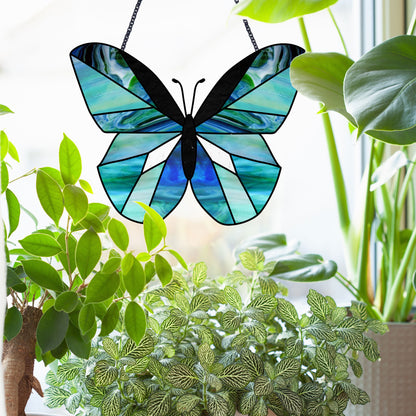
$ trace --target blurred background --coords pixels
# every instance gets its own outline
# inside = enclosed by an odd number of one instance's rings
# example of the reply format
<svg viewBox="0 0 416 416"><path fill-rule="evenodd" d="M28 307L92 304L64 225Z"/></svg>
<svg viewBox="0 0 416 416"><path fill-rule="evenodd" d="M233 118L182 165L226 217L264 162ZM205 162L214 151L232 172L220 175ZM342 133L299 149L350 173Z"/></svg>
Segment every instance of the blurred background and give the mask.
<svg viewBox="0 0 416 416"><path fill-rule="evenodd" d="M0 103L9 106L16 114L1 118L1 126L19 151L21 162L10 174L13 179L36 167L58 165L58 148L64 132L74 141L80 150L83 161L83 178L90 182L94 190L93 200L109 204L96 170L114 136L100 131L89 114L82 97L69 60L69 52L77 45L88 42L101 42L120 47L136 2L132 0L113 1L107 0L22 0L2 2L0 9ZM262 214L250 222L232 227L221 226L208 217L194 199L190 191L166 220L168 231L167 243L189 262L206 261L211 275L227 274L234 264L233 249L241 240L265 233L285 233L289 240L299 240L304 253L318 253L337 262L340 270L345 272L342 257L342 242L325 139L316 104L299 95L288 118L277 134L264 136L283 170L275 191ZM143 0L137 19L126 50L153 70L164 83L178 103L182 102L179 87L171 82L173 76L184 84L186 99L189 107L193 86L203 76L207 82L198 86L196 109L223 73L254 50L240 17L231 15L234 0ZM354 60L379 41L403 32L406 21L406 10L411 10L415 0L340 0L331 8L346 40L349 53ZM362 167L361 162L365 149L358 145L341 118L332 114L343 169L350 174L348 182L349 202L353 204ZM305 17L313 51L342 51L342 46L328 13L321 12ZM293 43L303 46L297 21L293 20L282 24L270 25L252 21L250 25L259 47L277 43ZM35 191L33 175L20 181L15 189L21 202L47 224L47 220L33 197ZM348 293L335 280L312 286L342 303L349 301ZM143 244L141 226L119 217L128 227L132 236L130 249L139 251ZM311 285L291 284L288 296L299 303ZM41 400L33 394L29 409L39 411ZM27 227L35 227L30 219L26 218ZM57 414L56 410L45 409L46 413ZM43 371L42 363L36 371Z"/></svg>

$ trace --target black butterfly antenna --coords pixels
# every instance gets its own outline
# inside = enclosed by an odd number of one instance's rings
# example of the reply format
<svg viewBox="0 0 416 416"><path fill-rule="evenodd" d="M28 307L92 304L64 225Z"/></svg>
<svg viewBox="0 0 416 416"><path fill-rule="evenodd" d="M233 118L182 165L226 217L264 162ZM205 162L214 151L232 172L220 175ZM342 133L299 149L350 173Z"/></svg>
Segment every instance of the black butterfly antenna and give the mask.
<svg viewBox="0 0 416 416"><path fill-rule="evenodd" d="M172 82L179 84L181 90L183 103L185 113L185 117L187 114L186 105L185 101L184 92L183 86L182 86L181 82L174 78L172 78Z"/></svg>
<svg viewBox="0 0 416 416"><path fill-rule="evenodd" d="M198 84L205 82L205 78L200 79L197 83L196 83L194 88L192 102L191 111L190 115L191 114L193 113L194 103L195 99L196 91Z"/></svg>

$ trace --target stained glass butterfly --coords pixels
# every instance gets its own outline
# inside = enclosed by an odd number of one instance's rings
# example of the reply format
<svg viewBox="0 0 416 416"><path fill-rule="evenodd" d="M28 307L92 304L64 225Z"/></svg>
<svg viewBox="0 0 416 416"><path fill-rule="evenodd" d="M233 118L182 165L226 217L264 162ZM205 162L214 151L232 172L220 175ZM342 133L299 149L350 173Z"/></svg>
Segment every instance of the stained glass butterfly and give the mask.
<svg viewBox="0 0 416 416"><path fill-rule="evenodd" d="M117 134L97 169L109 199L120 214L136 222L143 222L144 210L134 201L141 201L155 209L162 217L166 217L180 202L189 183L196 200L213 219L222 224L231 225L245 222L257 216L266 205L276 185L281 169L261 134L275 133L285 120L292 106L296 93L290 82L289 73L290 61L305 50L289 44L276 44L257 50L235 65L220 78L194 116L182 112L164 85L150 69L123 50L102 43L88 43L75 48L70 55L77 78L87 106L93 118L102 131ZM148 168L146 164L151 153L166 143L176 140L173 149L162 162ZM231 162L227 167L213 161L209 155L208 148L218 148L227 153Z"/></svg>

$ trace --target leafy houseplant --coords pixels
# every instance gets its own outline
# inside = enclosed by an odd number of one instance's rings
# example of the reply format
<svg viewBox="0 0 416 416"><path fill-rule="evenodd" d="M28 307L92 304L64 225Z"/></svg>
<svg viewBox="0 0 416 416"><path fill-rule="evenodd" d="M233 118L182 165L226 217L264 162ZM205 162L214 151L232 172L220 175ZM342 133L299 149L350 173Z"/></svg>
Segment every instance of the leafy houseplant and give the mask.
<svg viewBox="0 0 416 416"><path fill-rule="evenodd" d="M68 350L79 357L88 358L91 350L91 341L97 332L97 320L100 324L100 336L109 334L121 318L127 334L136 342L140 341L146 330L145 314L141 305L135 300L156 273L162 283L167 284L172 277L172 268L164 256L166 252L186 266L179 254L165 245L166 225L152 209L143 205L145 211L144 234L147 251L135 255L128 250L129 236L126 227L118 220L109 216L109 207L100 203L89 202L86 192L92 192L88 182L81 179L81 159L75 144L65 136L59 147L59 169L48 167L34 169L19 179L36 174L36 191L40 204L53 223L44 228L39 228L37 219L22 206L10 186L17 179L9 180L9 157L19 160L17 151L5 132L1 130L1 190L8 208L8 226L6 231L7 285L8 305L4 326L3 361L7 416L22 416L33 387L41 395L41 385L33 375L34 359L42 360L47 364L64 356ZM22 237L17 244L10 241L10 237L18 228L21 212L27 212L35 222L36 230ZM7 107L1 106L0 112L9 113ZM120 316L121 303L125 303Z"/></svg>
<svg viewBox="0 0 416 416"><path fill-rule="evenodd" d="M335 4L338 0L321 0L310 2L294 0L289 8L286 1L257 0L244 0L236 6L236 12L264 22L275 23L297 17L307 53L296 58L291 64L291 81L299 92L321 103L321 113L327 141L338 208L340 226L343 232L348 278L338 275L338 279L357 299L366 303L370 314L384 321L405 322L408 318L416 296L416 211L415 174L416 154L410 145L416 142L416 38L413 34L416 26L416 13L414 13L407 35L395 37L375 47L355 62L348 56L343 37L328 6ZM357 205L360 209L356 218L351 216L345 185L345 174L341 167L334 135L328 111L335 111L344 116L360 139L367 141L369 150L367 165L362 177L363 191ZM312 53L303 15L319 11L327 8L339 34L346 53ZM370 247L376 241L381 253L376 276L372 276L370 262Z"/></svg>
<svg viewBox="0 0 416 416"><path fill-rule="evenodd" d="M153 312L147 315L147 333L138 345L125 336L122 323L108 337L98 338L89 361L66 357L57 368L48 372L47 381L51 387L46 390L46 404L51 407L65 406L70 413L79 415L128 416L206 415L215 416L233 416L237 410L251 416L266 416L269 408L276 416L303 415L343 415L348 403L365 404L370 399L366 393L351 383L350 372L361 377L362 367L358 360L360 350L368 360L375 361L380 357L376 343L364 334L369 329L379 333L386 330L385 324L368 318L365 303L353 302L349 315L346 308L337 307L333 299L310 289L308 297L310 312L300 316L294 306L280 294L285 289L269 276L275 263L264 264L264 257L259 250L248 250L240 254L242 269L235 271L224 278L213 279L207 278L207 266L200 262L182 273L175 272L172 281L164 287L148 288L142 295L143 301Z"/></svg>

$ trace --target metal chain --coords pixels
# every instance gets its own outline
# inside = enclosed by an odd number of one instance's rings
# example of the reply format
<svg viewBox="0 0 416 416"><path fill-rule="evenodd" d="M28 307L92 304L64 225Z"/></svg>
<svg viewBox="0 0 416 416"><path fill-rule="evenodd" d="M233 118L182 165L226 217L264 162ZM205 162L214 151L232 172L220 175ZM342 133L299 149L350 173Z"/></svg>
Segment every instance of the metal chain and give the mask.
<svg viewBox="0 0 416 416"><path fill-rule="evenodd" d="M256 51L260 50L259 49L256 41L252 32L249 24L247 20L248 19L243 19L243 22L249 37L255 50ZM239 0L234 0L237 5L239 2Z"/></svg>
<svg viewBox="0 0 416 416"><path fill-rule="evenodd" d="M129 25L122 44L121 49L122 50L124 50L126 46L128 40L130 36L133 26L139 10L142 0L138 0L132 15Z"/></svg>
<svg viewBox="0 0 416 416"><path fill-rule="evenodd" d="M122 50L124 50L126 46L127 42L129 38L142 1L143 0L138 0L132 15L129 25L122 44L121 49ZM258 46L250 27L248 22L247 19L243 19L243 22L249 37L255 50L255 51L259 50ZM237 5L240 1L238 0L234 0Z"/></svg>

